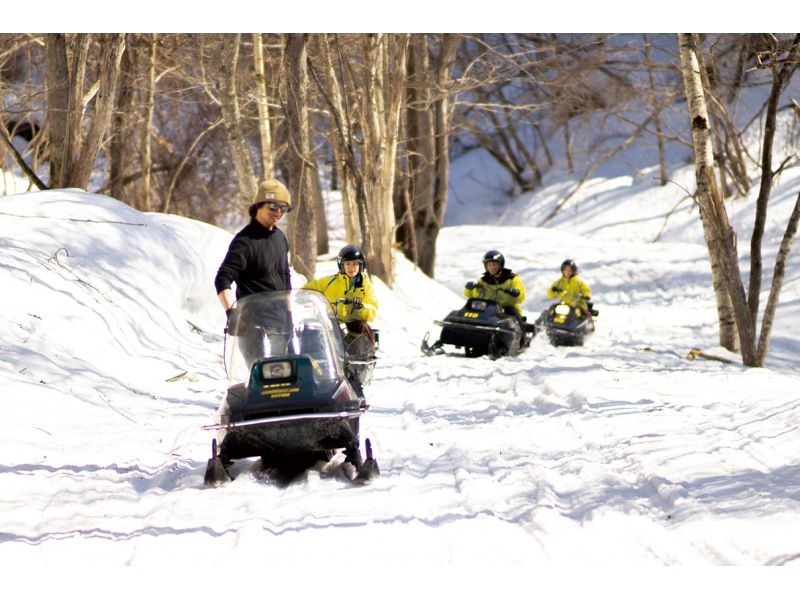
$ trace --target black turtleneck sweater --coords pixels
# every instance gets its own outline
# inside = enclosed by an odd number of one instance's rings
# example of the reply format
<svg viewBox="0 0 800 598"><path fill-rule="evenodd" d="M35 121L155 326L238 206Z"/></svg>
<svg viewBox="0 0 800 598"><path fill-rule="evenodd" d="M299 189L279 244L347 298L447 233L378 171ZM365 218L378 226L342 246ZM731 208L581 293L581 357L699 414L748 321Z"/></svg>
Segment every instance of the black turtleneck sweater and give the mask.
<svg viewBox="0 0 800 598"><path fill-rule="evenodd" d="M215 278L215 287L218 294L223 290L231 288L232 283L236 283L236 299L258 292L292 289L288 259L289 243L283 232L276 226L270 231L254 219L248 225L235 235Z"/></svg>

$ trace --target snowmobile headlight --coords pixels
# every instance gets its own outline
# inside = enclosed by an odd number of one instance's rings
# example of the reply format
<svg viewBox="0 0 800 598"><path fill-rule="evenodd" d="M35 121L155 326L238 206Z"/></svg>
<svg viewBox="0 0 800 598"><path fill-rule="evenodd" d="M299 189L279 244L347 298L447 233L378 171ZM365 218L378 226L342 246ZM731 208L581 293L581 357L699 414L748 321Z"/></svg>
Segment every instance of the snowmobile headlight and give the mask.
<svg viewBox="0 0 800 598"><path fill-rule="evenodd" d="M482 311L486 310L488 304L484 301L478 300L473 300L469 308L478 311Z"/></svg>
<svg viewBox="0 0 800 598"><path fill-rule="evenodd" d="M290 377L292 373L292 365L290 361L278 361L276 362L268 362L261 364L261 375L263 380L270 380L286 378Z"/></svg>
<svg viewBox="0 0 800 598"><path fill-rule="evenodd" d="M565 316L569 314L570 310L570 306L566 304L560 304L555 307L555 313L559 315Z"/></svg>

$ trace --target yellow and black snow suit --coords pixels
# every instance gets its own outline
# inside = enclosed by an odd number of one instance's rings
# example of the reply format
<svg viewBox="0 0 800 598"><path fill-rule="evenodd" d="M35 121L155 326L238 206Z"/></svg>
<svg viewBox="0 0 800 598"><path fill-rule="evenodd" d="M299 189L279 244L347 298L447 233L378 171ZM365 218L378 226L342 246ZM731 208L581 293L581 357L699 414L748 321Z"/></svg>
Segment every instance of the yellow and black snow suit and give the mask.
<svg viewBox="0 0 800 598"><path fill-rule="evenodd" d="M464 296L468 298L480 298L495 301L509 313L517 314L521 319L523 315L521 305L525 298L525 286L519 276L508 269L504 267L496 278L485 272L472 289L465 288ZM514 288L519 291L518 297L513 297L504 291Z"/></svg>
<svg viewBox="0 0 800 598"><path fill-rule="evenodd" d="M548 288L547 293L548 298L562 300L566 303L581 310L588 313L588 306L586 302L591 299L591 289L580 276L575 275L569 278L563 276L557 280Z"/></svg>
<svg viewBox="0 0 800 598"><path fill-rule="evenodd" d="M373 286L367 273L360 273L351 280L345 273L339 273L334 275L324 277L310 281L303 288L319 291L324 294L333 306L340 322L345 323L356 321L362 321L373 322L376 316L378 305ZM352 304L336 303L339 298L352 299L358 298L363 303L359 309L354 309Z"/></svg>

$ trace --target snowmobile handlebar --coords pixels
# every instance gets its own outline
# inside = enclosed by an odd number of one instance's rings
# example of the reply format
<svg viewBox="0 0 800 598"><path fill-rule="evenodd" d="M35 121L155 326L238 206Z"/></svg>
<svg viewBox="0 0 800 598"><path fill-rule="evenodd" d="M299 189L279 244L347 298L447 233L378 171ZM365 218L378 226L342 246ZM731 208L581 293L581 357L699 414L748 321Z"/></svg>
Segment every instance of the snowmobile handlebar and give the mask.
<svg viewBox="0 0 800 598"><path fill-rule="evenodd" d="M352 306L352 310L355 311L361 309L364 305L363 301L359 298L345 298L343 297L336 300L332 305L336 308L339 304L350 305Z"/></svg>
<svg viewBox="0 0 800 598"><path fill-rule="evenodd" d="M363 301L358 298L351 298L353 299L345 298L339 298L334 302L334 306L339 304L352 305L363 305Z"/></svg>

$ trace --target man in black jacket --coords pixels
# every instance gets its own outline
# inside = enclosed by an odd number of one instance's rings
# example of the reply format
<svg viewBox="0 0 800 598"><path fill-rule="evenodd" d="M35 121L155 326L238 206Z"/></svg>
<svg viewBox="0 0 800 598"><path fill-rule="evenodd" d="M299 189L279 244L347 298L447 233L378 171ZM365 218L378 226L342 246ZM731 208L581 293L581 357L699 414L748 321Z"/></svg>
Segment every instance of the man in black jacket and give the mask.
<svg viewBox="0 0 800 598"><path fill-rule="evenodd" d="M277 225L284 214L291 210L291 197L286 187L276 179L269 179L261 183L249 211L251 222L235 235L215 278L215 287L221 304L229 320L236 301L250 294L267 291L291 290L291 282L288 256L289 246L287 238ZM252 338L242 344L242 350L248 360L266 354L265 348L254 346L263 343L263 334L260 343ZM276 316L272 332L286 333L285 327L291 321L288 313ZM273 354L282 340L271 333L269 338ZM233 283L237 284L235 297L231 287Z"/></svg>

